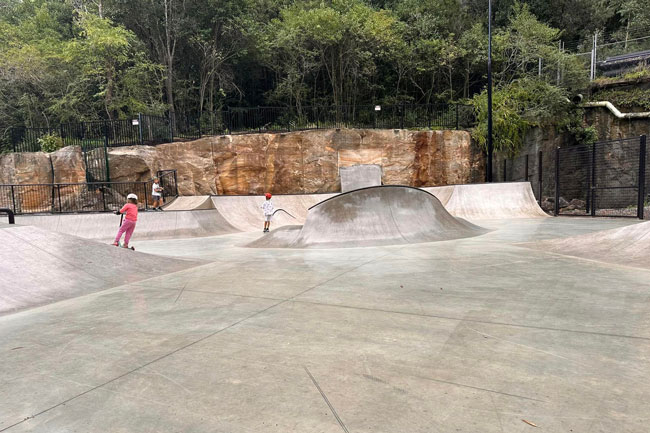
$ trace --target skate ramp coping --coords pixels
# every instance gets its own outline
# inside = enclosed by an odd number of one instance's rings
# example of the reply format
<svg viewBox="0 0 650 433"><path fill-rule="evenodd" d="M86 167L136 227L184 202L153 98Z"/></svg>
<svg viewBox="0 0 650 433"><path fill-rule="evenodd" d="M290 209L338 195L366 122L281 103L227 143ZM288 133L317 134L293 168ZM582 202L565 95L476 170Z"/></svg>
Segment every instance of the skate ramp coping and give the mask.
<svg viewBox="0 0 650 433"><path fill-rule="evenodd" d="M544 218L549 216L539 207L529 182L509 182L507 183L495 183L471 184L424 188L427 191L437 196L444 205L448 212L457 217L473 220L523 218Z"/></svg>
<svg viewBox="0 0 650 433"><path fill-rule="evenodd" d="M0 250L0 315L3 315L139 281L153 277L186 269L206 263L202 261L162 257L138 252L43 229L37 227L17 225L0 225L0 243L4 246Z"/></svg>
<svg viewBox="0 0 650 433"><path fill-rule="evenodd" d="M182 211L201 210L214 209L214 205L209 195L203 195L201 196L181 196L177 197L162 207L167 211Z"/></svg>
<svg viewBox="0 0 650 433"><path fill-rule="evenodd" d="M340 168L339 169L339 173L341 185L341 192L343 193L358 189L375 186L380 186L382 183L382 167L377 164L359 164Z"/></svg>
<svg viewBox="0 0 650 433"><path fill-rule="evenodd" d="M488 230L451 215L445 209L441 202L433 195L421 189L403 186L381 186L365 188L344 193L323 201L310 208L304 225L277 229L246 246L257 248L337 248L403 244L440 241L470 237L486 233Z"/></svg>
<svg viewBox="0 0 650 433"><path fill-rule="evenodd" d="M518 244L520 246L552 253L609 263L641 268L650 269L650 221L633 224L629 226L570 237Z"/></svg>
<svg viewBox="0 0 650 433"><path fill-rule="evenodd" d="M238 230L226 221L216 209L211 210L185 211L139 212L132 242L137 247L137 240L181 238L212 236L238 232ZM30 225L87 239L109 242L114 239L120 224L120 217L111 213L87 213L83 214L27 215L20 216L18 222L23 225Z"/></svg>

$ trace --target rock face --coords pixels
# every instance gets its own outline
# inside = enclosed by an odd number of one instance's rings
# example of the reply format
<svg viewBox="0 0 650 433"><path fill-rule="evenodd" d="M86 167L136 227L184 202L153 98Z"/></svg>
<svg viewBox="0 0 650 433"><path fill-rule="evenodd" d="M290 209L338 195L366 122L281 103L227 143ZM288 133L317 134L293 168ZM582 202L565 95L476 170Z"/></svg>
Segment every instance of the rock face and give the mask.
<svg viewBox="0 0 650 433"><path fill-rule="evenodd" d="M202 195L209 194L232 195L258 194L268 191L278 194L336 192L340 191L339 168L360 164L379 164L383 172L383 183L416 186L439 185L482 181L484 156L471 142L470 134L465 131L428 131L343 129L307 131L278 134L260 134L208 137L195 141L164 144L154 147L141 146L110 149L109 154L111 181L142 181L150 179L159 170L176 168L178 172L179 194L184 195Z"/></svg>
<svg viewBox="0 0 650 433"><path fill-rule="evenodd" d="M80 146L70 146L51 153L38 152L30 153L13 153L0 155L0 184L18 184L22 186L13 188L7 187L0 188L0 207L7 207L25 212L41 211L46 212L51 210L52 204L58 205L58 191L61 191L61 202L68 200L70 196L78 196L78 189L71 187L65 187L57 189L57 195L54 201L52 188L40 186L33 186L30 184L72 183L82 183L86 181L85 164Z"/></svg>

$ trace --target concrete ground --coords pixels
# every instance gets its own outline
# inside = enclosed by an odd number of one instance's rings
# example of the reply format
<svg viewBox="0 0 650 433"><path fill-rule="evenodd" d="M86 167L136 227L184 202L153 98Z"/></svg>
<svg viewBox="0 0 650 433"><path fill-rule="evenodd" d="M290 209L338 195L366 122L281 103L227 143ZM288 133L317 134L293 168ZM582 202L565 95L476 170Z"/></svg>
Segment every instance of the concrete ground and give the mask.
<svg viewBox="0 0 650 433"><path fill-rule="evenodd" d="M262 233L244 233L206 238L132 242L139 251L171 256L209 260L209 264L6 316L0 319L0 431L19 432L441 432L646 432L650 431L650 271L520 248L515 243L581 234L636 223L632 220L550 218L477 222L496 231L477 237L436 243L329 250L248 249L239 247Z"/></svg>

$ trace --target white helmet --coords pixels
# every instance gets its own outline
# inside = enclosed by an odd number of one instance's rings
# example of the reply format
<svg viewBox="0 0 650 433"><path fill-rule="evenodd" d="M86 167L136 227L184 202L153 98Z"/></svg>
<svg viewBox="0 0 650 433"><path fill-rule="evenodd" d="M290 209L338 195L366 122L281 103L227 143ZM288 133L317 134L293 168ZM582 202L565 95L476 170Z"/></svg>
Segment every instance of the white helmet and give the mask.
<svg viewBox="0 0 650 433"><path fill-rule="evenodd" d="M131 193L127 195L127 199L133 199L137 200L138 198L136 194L132 193Z"/></svg>

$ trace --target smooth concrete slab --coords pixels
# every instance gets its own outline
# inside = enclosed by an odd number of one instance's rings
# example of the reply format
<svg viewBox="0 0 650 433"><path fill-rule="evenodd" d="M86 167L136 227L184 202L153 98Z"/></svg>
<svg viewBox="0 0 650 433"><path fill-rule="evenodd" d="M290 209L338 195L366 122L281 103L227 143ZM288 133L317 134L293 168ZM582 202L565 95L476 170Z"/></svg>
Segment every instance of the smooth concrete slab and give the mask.
<svg viewBox="0 0 650 433"><path fill-rule="evenodd" d="M150 253L209 259L209 264L2 317L0 319L0 429L9 432L109 431L266 432L530 432L647 432L650 391L650 296L647 270L553 254L517 245L524 242L568 237L628 226L635 221L573 218L519 218L480 221L493 231L478 237L419 244L341 249L290 250L242 248L258 234L242 233L203 238L143 241L139 249Z"/></svg>
<svg viewBox="0 0 650 433"><path fill-rule="evenodd" d="M457 185L423 188L427 191L437 196L451 215L469 220L473 222L488 219L540 218L549 217L539 206L534 196L530 182L507 182L505 183L494 183Z"/></svg>
<svg viewBox="0 0 650 433"><path fill-rule="evenodd" d="M650 222L641 222L629 226L563 238L522 244L524 246L558 254L573 256L592 260L650 269Z"/></svg>
<svg viewBox="0 0 650 433"><path fill-rule="evenodd" d="M341 192L343 193L358 189L376 186L380 186L382 183L382 167L378 164L359 164L346 167L340 167L339 171L341 186Z"/></svg>
<svg viewBox="0 0 650 433"><path fill-rule="evenodd" d="M199 210L214 209L214 205L209 195L203 195L199 196L180 196L173 199L168 203L163 206L166 211L175 210L173 211L190 210Z"/></svg>
<svg viewBox="0 0 650 433"><path fill-rule="evenodd" d="M341 194L319 203L310 208L304 225L300 228L293 226L289 228L282 228L262 237L247 246L255 248L340 248L441 241L481 235L487 232L487 230L451 215L433 194L418 188L391 185L359 189Z"/></svg>
<svg viewBox="0 0 650 433"><path fill-rule="evenodd" d="M59 233L52 232L31 226L5 225L0 227L0 310L1 315L82 295L189 268L205 262L201 261L155 256Z"/></svg>
<svg viewBox="0 0 650 433"><path fill-rule="evenodd" d="M264 219L261 207L266 197L262 196L212 196L212 200L215 207L226 220L240 231L259 231L263 226ZM272 200L275 210L282 209L287 212L279 212L274 215L271 225L274 228L289 225L303 224L306 219L309 207L338 194L303 194L301 195L273 195Z"/></svg>
<svg viewBox="0 0 650 433"><path fill-rule="evenodd" d="M143 239L167 239L172 238L212 236L237 232L237 228L228 223L217 210L177 211L141 211L138 215L138 220L133 236L133 244ZM17 215L17 223L24 225L30 225L62 233L105 242L114 239L120 223L120 217L112 213L83 213L79 214L25 215Z"/></svg>

